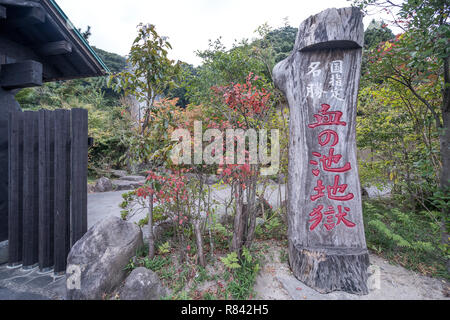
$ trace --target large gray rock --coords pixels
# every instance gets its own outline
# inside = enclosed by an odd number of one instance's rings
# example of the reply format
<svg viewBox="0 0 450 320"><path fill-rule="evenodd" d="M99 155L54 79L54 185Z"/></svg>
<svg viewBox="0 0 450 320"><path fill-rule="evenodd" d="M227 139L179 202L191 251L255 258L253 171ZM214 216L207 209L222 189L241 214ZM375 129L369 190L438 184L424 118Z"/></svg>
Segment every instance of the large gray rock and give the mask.
<svg viewBox="0 0 450 320"><path fill-rule="evenodd" d="M122 180L118 179L120 180L113 180L112 182L116 191L131 190L135 189L141 186L145 183L145 180L139 181Z"/></svg>
<svg viewBox="0 0 450 320"><path fill-rule="evenodd" d="M67 276L68 280L67 291L67 298L77 300L97 300L101 299L105 293L109 293L120 285L126 277L125 267L136 253L139 248L143 247L143 239L141 230L137 225L123 220L117 217L110 217L91 227L88 231L72 248L67 259Z"/></svg>
<svg viewBox="0 0 450 320"><path fill-rule="evenodd" d="M90 193L95 193L95 184L88 184L87 187L87 192Z"/></svg>
<svg viewBox="0 0 450 320"><path fill-rule="evenodd" d="M124 170L111 170L111 176L119 178L127 176L127 172Z"/></svg>
<svg viewBox="0 0 450 320"><path fill-rule="evenodd" d="M123 176L119 178L119 180L130 181L140 182L145 181L146 177L144 176Z"/></svg>
<svg viewBox="0 0 450 320"><path fill-rule="evenodd" d="M167 290L163 286L159 278L156 273L146 268L141 267L132 271L132 272L127 278L123 286L119 291L119 296L121 300L159 300L163 297L167 295Z"/></svg>
<svg viewBox="0 0 450 320"><path fill-rule="evenodd" d="M153 230L154 240L157 241L161 240L163 235L170 230L173 230L174 222L170 219L165 219L167 220L156 222L153 226ZM149 233L150 235L148 224L146 224L146 225L142 227L144 242L146 244L149 239Z"/></svg>
<svg viewBox="0 0 450 320"><path fill-rule="evenodd" d="M109 179L105 177L101 177L101 178L97 180L93 190L95 192L108 192L113 190L113 185L110 179Z"/></svg>

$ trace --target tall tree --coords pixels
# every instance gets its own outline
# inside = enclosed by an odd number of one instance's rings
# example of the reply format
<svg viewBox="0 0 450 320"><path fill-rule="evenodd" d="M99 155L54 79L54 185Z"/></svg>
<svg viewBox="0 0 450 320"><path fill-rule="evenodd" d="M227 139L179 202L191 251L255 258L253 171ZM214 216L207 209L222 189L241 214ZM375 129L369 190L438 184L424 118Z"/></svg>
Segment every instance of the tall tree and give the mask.
<svg viewBox="0 0 450 320"><path fill-rule="evenodd" d="M437 67L432 69L436 76L441 77L443 81L441 105L440 110L442 119L436 114L435 123L440 132L441 166L440 184L443 189L450 188L450 19L450 3L446 0L405 0L401 1L387 0L354 0L356 4L365 10L376 8L389 13L395 17L392 23L407 33L407 41L403 41L397 53L409 57L407 64L408 69L413 73L422 75L426 72L430 72L429 64L436 61ZM391 78L408 88L432 113L436 113L425 97L418 94L414 88L412 77L404 74L393 64L391 70Z"/></svg>
<svg viewBox="0 0 450 320"><path fill-rule="evenodd" d="M382 42L390 40L394 38L394 34L392 33L391 29L387 28L385 23L382 21L377 21L373 19L367 28L364 34L364 49L372 49L378 46Z"/></svg>
<svg viewBox="0 0 450 320"><path fill-rule="evenodd" d="M167 88L174 85L174 81L179 71L179 64L168 58L168 50L172 48L166 37L159 36L153 24L138 24L138 35L134 41L130 51L128 62L130 66L129 70L123 71L110 77L110 84L117 90L122 92L126 95L134 96L139 101L145 104L143 121L139 116L138 137L133 137L134 145L138 146L139 151L137 157L141 160L147 161L149 158L152 166L160 164L153 160L157 158L162 159L161 152L161 136L155 138L155 133L162 133L161 130L167 131L169 121L165 118L162 124L158 117L159 111L155 103L156 98L164 93ZM152 260L155 254L155 248L153 234L153 192L149 196L149 217L148 221L149 233L149 256ZM145 152L145 157L140 156ZM139 106L139 112L141 112L141 106Z"/></svg>
<svg viewBox="0 0 450 320"><path fill-rule="evenodd" d="M141 130L143 133L149 125L156 98L164 93L167 88L174 85L174 81L180 69L179 64L168 58L168 50L173 48L166 37L158 35L153 24L138 24L138 35L132 45L128 59L129 69L120 73L111 76L111 84L116 88L123 91L127 95L132 95L139 101L145 104L143 120L141 120Z"/></svg>
<svg viewBox="0 0 450 320"><path fill-rule="evenodd" d="M397 36L394 41L386 43L383 47L378 49L380 56L371 63L379 67L376 75L387 81L392 81L408 90L433 116L435 126L439 134L440 154L440 202L442 213L442 222L441 226L442 243L448 244L447 222L448 218L448 195L450 188L450 19L450 2L443 0L354 0L354 3L362 9L367 11L373 9L381 10L393 16L392 24L405 32ZM437 83L436 86L441 88L439 107L431 101L427 91L421 92L418 88L433 80ZM448 267L450 270L450 260L448 260Z"/></svg>

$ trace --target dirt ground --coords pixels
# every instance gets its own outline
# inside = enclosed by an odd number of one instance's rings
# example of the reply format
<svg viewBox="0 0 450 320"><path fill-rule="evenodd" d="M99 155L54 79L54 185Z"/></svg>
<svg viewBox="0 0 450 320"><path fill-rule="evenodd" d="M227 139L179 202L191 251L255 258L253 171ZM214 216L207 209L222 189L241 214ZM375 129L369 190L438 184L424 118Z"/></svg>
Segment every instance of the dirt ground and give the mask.
<svg viewBox="0 0 450 320"><path fill-rule="evenodd" d="M390 264L385 260L373 254L370 255L370 266L369 270L372 274L369 278L369 294L362 296L350 294L343 292L335 292L327 294L321 294L296 279L291 272L286 257L286 249L281 246L279 242L270 241L268 251L260 273L257 278L255 286L256 299L283 300L402 300L449 300L449 298L444 296L444 290L449 285L446 281L424 276L408 270L400 266L395 266Z"/></svg>

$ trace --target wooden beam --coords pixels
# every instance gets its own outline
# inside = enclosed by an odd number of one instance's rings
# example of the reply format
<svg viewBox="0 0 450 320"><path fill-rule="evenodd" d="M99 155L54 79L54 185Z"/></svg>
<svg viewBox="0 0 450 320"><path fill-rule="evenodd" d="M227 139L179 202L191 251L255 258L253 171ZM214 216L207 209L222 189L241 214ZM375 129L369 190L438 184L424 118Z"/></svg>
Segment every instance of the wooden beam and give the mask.
<svg viewBox="0 0 450 320"><path fill-rule="evenodd" d="M0 6L0 19L6 19L7 16L6 7L2 6Z"/></svg>
<svg viewBox="0 0 450 320"><path fill-rule="evenodd" d="M63 40L61 41L51 42L43 45L41 46L37 49L37 53L43 56L50 56L67 54L72 52L72 46L70 42Z"/></svg>
<svg viewBox="0 0 450 320"><path fill-rule="evenodd" d="M41 63L33 60L30 60L11 64L5 64L0 66L0 86L6 89L14 89L30 87L37 86L41 86L43 77L43 67Z"/></svg>
<svg viewBox="0 0 450 320"><path fill-rule="evenodd" d="M46 15L45 11L41 8L37 7L33 7L31 8L25 8L21 11L24 12L18 16L14 18L8 19L6 24L7 28L17 28L22 27L27 25L31 25L43 23L46 21Z"/></svg>

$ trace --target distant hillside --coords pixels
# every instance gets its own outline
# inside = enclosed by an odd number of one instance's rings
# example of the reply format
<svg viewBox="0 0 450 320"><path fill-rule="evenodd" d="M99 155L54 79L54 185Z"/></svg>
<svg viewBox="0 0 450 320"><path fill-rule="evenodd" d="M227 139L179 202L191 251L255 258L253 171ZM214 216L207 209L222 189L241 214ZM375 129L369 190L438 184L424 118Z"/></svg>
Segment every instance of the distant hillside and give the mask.
<svg viewBox="0 0 450 320"><path fill-rule="evenodd" d="M292 52L295 42L296 36L298 29L290 26L287 26L274 30L267 34L267 40L272 43L275 54L275 62L277 63L284 59Z"/></svg>
<svg viewBox="0 0 450 320"><path fill-rule="evenodd" d="M108 67L112 73L116 73L120 72L125 68L126 64L126 58L117 54L108 52L104 50L91 46Z"/></svg>

